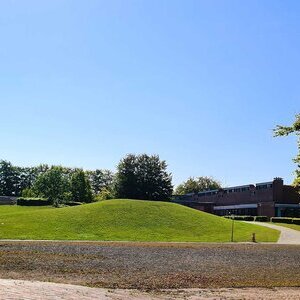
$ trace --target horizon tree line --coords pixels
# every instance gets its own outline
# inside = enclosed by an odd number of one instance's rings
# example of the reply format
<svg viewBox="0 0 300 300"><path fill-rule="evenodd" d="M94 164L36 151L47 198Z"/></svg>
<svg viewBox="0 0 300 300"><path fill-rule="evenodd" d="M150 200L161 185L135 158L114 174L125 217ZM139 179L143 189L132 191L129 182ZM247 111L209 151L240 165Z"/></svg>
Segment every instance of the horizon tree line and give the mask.
<svg viewBox="0 0 300 300"><path fill-rule="evenodd" d="M100 169L83 171L85 170L78 168L71 168L67 167L43 164L32 167L24 167L14 166L10 161L0 160L0 196L31 197L42 197L49 198L53 203L55 198L61 201L75 201L79 200L77 195L81 195L81 202L91 202L94 195L101 195L101 192L105 189L110 190L113 182L114 175L110 170ZM88 196L83 196L85 189Z"/></svg>
<svg viewBox="0 0 300 300"><path fill-rule="evenodd" d="M4 160L0 160L0 196L12 196L30 198L39 197L46 198L53 204L65 203L70 201L83 202L88 203L94 201L118 198L165 201L169 201L173 193L172 174L167 171L167 165L166 161L160 159L158 155L137 154L129 154L120 160L115 173L107 169L85 170L78 168L74 168L59 166L50 166L46 164L42 164L32 167L23 167L15 166L10 162ZM198 177L196 178L190 178L178 186L175 192L178 194L197 192L221 186L219 182L210 177Z"/></svg>

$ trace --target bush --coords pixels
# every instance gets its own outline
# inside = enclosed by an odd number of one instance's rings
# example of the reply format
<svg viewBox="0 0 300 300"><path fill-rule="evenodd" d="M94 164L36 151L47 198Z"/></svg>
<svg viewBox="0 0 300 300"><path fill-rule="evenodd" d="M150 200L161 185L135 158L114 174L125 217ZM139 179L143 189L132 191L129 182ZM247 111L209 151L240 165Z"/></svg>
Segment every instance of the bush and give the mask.
<svg viewBox="0 0 300 300"><path fill-rule="evenodd" d="M254 216L234 216L234 219L237 220L250 221L254 221Z"/></svg>
<svg viewBox="0 0 300 300"><path fill-rule="evenodd" d="M68 206L76 206L81 205L84 203L74 201L70 201L65 204Z"/></svg>
<svg viewBox="0 0 300 300"><path fill-rule="evenodd" d="M254 221L254 216L240 216L234 215L230 215L228 216L224 216L225 218L237 220L246 221Z"/></svg>
<svg viewBox="0 0 300 300"><path fill-rule="evenodd" d="M300 225L300 218L293 218L292 223L298 225Z"/></svg>
<svg viewBox="0 0 300 300"><path fill-rule="evenodd" d="M265 216L256 216L255 219L256 222L268 222L270 220L269 217Z"/></svg>
<svg viewBox="0 0 300 300"><path fill-rule="evenodd" d="M96 202L100 201L113 199L114 197L113 192L106 188L103 188L99 194L95 195L93 201Z"/></svg>
<svg viewBox="0 0 300 300"><path fill-rule="evenodd" d="M34 189L28 188L24 188L26 189L22 190L21 196L23 197L21 198L35 198L37 195L36 196L33 190Z"/></svg>
<svg viewBox="0 0 300 300"><path fill-rule="evenodd" d="M21 198L17 198L17 205L24 206L44 206L51 205L51 203L48 199L42 198L27 198L19 197Z"/></svg>
<svg viewBox="0 0 300 300"><path fill-rule="evenodd" d="M292 224L292 220L293 220L292 218L280 217L272 217L271 220L271 222L282 223Z"/></svg>

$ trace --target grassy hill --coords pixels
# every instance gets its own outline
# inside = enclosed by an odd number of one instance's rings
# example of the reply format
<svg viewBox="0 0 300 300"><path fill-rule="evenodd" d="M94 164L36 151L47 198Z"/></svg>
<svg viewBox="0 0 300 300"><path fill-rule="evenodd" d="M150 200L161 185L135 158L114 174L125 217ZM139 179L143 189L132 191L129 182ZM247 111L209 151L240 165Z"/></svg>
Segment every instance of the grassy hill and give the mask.
<svg viewBox="0 0 300 300"><path fill-rule="evenodd" d="M148 201L124 200L111 200L73 207L68 207L57 209L49 208L6 206L0 206L0 239L36 239L79 240L150 241L183 241L206 242L230 242L231 230L231 220L229 220L172 203ZM260 226L235 221L234 241L251 241L252 232L256 232L257 240L267 242L276 241L280 235L278 231Z"/></svg>

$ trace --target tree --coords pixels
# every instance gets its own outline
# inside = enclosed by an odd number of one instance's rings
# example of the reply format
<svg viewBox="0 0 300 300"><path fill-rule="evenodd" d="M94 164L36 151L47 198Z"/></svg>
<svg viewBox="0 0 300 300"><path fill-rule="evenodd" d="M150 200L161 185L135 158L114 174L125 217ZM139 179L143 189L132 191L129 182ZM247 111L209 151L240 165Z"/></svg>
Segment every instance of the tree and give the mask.
<svg viewBox="0 0 300 300"><path fill-rule="evenodd" d="M27 190L31 188L32 187L37 176L36 171L34 167L15 167L16 171L15 185L16 187L16 193L19 197L19 195L23 195L23 190Z"/></svg>
<svg viewBox="0 0 300 300"><path fill-rule="evenodd" d="M59 166L53 166L44 173L40 174L37 178L33 187L34 191L38 196L46 198L53 204L63 202L67 200L69 196L68 194L70 189L70 184L68 178L64 173L63 168Z"/></svg>
<svg viewBox="0 0 300 300"><path fill-rule="evenodd" d="M76 201L81 202L89 203L92 202L92 193L90 183L86 176L84 171L82 169L78 169L72 174L71 181L71 186L72 200Z"/></svg>
<svg viewBox="0 0 300 300"><path fill-rule="evenodd" d="M190 193L196 193L207 190L219 189L221 186L220 182L211 177L199 177L193 178L195 177L189 177L188 180L178 185L175 191L175 194L180 195L182 195Z"/></svg>
<svg viewBox="0 0 300 300"><path fill-rule="evenodd" d="M96 195L95 195L93 200L96 201L101 201L105 200L114 199L114 195L115 196L112 190L111 189L107 189L105 186L101 191L101 192Z"/></svg>
<svg viewBox="0 0 300 300"><path fill-rule="evenodd" d="M32 198L36 197L36 195L35 191L31 188L26 188L22 190L21 196L24 198Z"/></svg>
<svg viewBox="0 0 300 300"><path fill-rule="evenodd" d="M91 185L92 190L95 195L100 194L103 189L110 191L114 190L113 189L113 185L114 175L110 170L103 170L97 169L94 171L86 171L86 175L87 175Z"/></svg>
<svg viewBox="0 0 300 300"><path fill-rule="evenodd" d="M297 169L295 170L295 174L296 176L294 181L294 185L298 187L300 187L300 114L295 115L295 119L294 123L290 126L287 126L277 125L275 129L274 130L274 135L275 137L282 136L287 136L291 134L295 134L297 137L298 153L296 157L295 156L294 161L297 165Z"/></svg>
<svg viewBox="0 0 300 300"><path fill-rule="evenodd" d="M171 197L173 188L172 183L172 178L171 174L167 172L167 165L165 161L161 161L158 155L151 155L143 154L139 155L129 154L121 160L117 167L117 170L115 182L115 188L117 197L122 198L140 199L149 200L169 200Z"/></svg>
<svg viewBox="0 0 300 300"><path fill-rule="evenodd" d="M3 196L16 196L17 194L16 180L17 178L17 171L15 167L9 162L1 159L0 164L0 195Z"/></svg>
<svg viewBox="0 0 300 300"><path fill-rule="evenodd" d="M35 168L22 167L14 166L11 163L1 159L0 164L0 195L13 196L19 196L22 194L22 190L26 189L31 188L36 178Z"/></svg>

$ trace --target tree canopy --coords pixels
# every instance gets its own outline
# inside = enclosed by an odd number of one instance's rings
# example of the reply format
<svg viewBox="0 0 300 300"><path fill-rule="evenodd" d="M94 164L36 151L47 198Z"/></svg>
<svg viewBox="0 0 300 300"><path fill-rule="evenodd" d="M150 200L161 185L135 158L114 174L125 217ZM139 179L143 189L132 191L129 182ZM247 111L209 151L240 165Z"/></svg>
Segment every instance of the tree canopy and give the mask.
<svg viewBox="0 0 300 300"><path fill-rule="evenodd" d="M1 159L0 164L0 195L12 196L16 194L17 192L17 187L15 183L16 183L17 171L15 167L9 162Z"/></svg>
<svg viewBox="0 0 300 300"><path fill-rule="evenodd" d="M203 176L205 177L195 177L197 178L191 177L189 178L184 182L178 185L175 191L175 194L180 195L182 195L190 193L196 193L207 190L211 190L221 188L221 186L220 182L211 177L207 177Z"/></svg>
<svg viewBox="0 0 300 300"><path fill-rule="evenodd" d="M297 140L298 150L297 156L294 158L294 162L297 164L297 168L295 172L296 177L294 181L294 185L300 187L300 114L295 115L295 121L290 125L292 126L287 126L277 125L275 129L274 130L274 135L275 137L280 136L287 136L291 134L295 134L298 138Z"/></svg>
<svg viewBox="0 0 300 300"><path fill-rule="evenodd" d="M58 168L68 182L69 188L68 192L71 196L71 182L73 174L77 172L79 168L73 168L61 166L50 166L46 164L41 164L37 166L29 167L22 167L13 165L10 161L0 160L0 196L13 196L34 197L38 195L33 188L36 184L36 180L53 168ZM97 169L93 171L83 171L86 179L91 187L93 195L99 195L103 191L104 195L108 193L112 194L114 175L110 170L106 170ZM43 193L41 190L39 194Z"/></svg>
<svg viewBox="0 0 300 300"><path fill-rule="evenodd" d="M167 172L167 165L165 161L160 159L158 155L151 155L143 154L139 155L129 154L120 161L117 167L117 171L115 181L116 196L120 198L151 200L168 200L171 198L173 189L172 182L172 178L171 174Z"/></svg>
<svg viewBox="0 0 300 300"><path fill-rule="evenodd" d="M78 169L72 174L71 179L71 186L72 200L75 201L83 202L88 203L92 202L93 197L92 194L90 182L89 182L85 173L82 169Z"/></svg>
<svg viewBox="0 0 300 300"><path fill-rule="evenodd" d="M69 181L62 167L58 166L54 166L47 171L43 174L39 175L35 182L33 189L37 195L41 197L48 198L51 203L60 202L67 200L70 196L70 188Z"/></svg>
<svg viewBox="0 0 300 300"><path fill-rule="evenodd" d="M86 173L91 184L91 186L92 190L95 195L99 195L102 191L108 192L106 191L111 191L113 188L114 175L112 171L108 170L105 170L97 169L93 171L86 171Z"/></svg>

